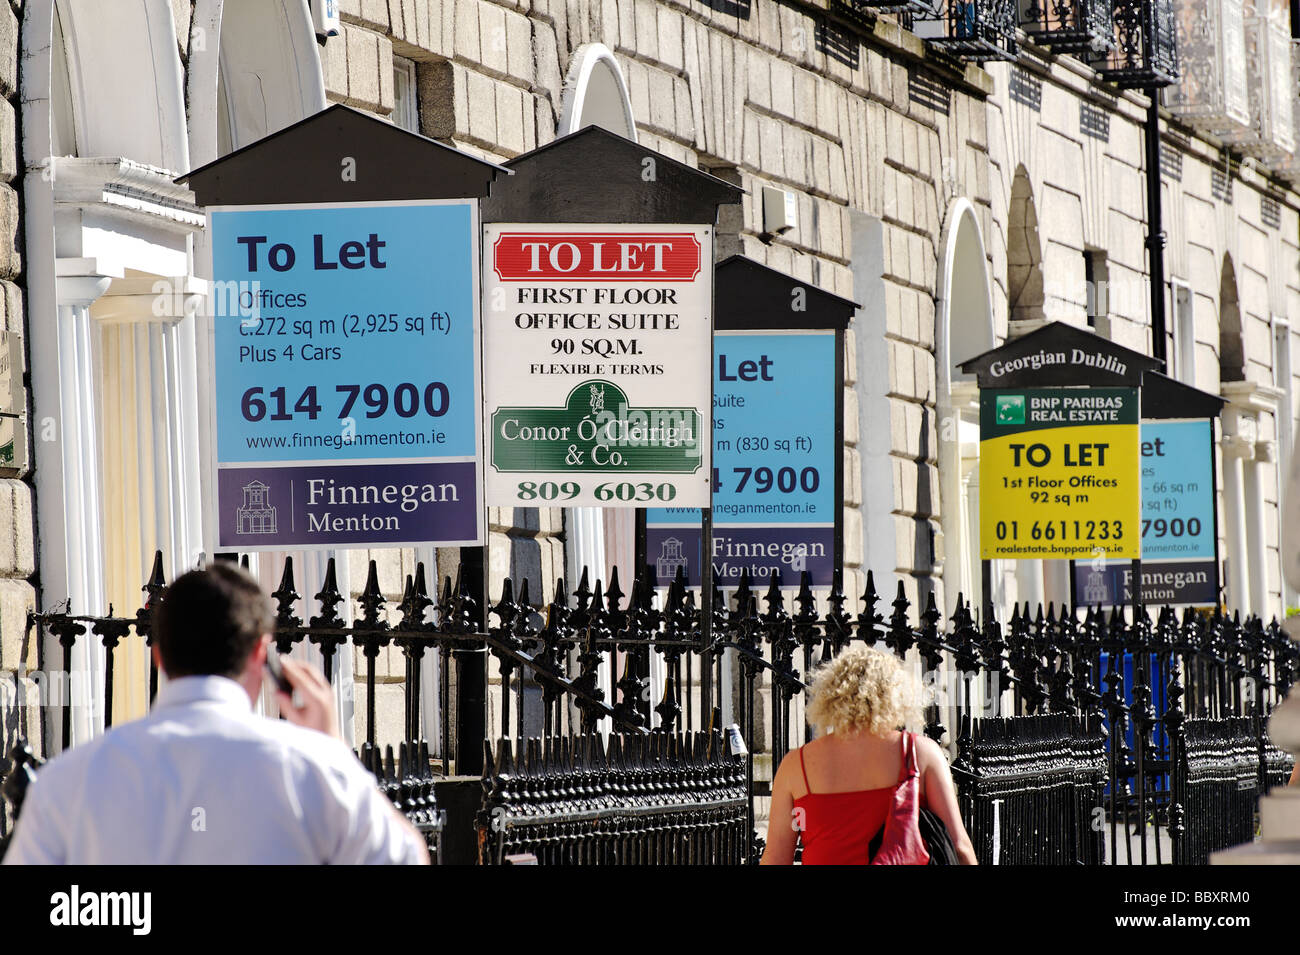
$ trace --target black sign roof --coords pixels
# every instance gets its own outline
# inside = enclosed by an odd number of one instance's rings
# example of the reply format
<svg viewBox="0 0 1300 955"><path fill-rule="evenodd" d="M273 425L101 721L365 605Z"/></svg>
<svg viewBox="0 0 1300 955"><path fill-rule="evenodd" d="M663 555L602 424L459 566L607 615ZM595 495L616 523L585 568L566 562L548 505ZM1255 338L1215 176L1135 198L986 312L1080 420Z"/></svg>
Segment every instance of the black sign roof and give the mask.
<svg viewBox="0 0 1300 955"><path fill-rule="evenodd" d="M1144 419L1192 419L1217 417L1226 403L1224 398L1193 387L1157 372L1147 372L1143 378L1141 392L1141 414Z"/></svg>
<svg viewBox="0 0 1300 955"><path fill-rule="evenodd" d="M717 264L715 270L715 328L722 330L751 329L845 329L858 305L852 301L830 293L741 255L734 255Z"/></svg>
<svg viewBox="0 0 1300 955"><path fill-rule="evenodd" d="M1073 386L1140 386L1144 373L1161 367L1161 361L1124 347L1093 333L1064 323L1055 322L958 364L962 371L975 374L980 388L1011 388Z"/></svg>
<svg viewBox="0 0 1300 955"><path fill-rule="evenodd" d="M339 103L177 178L176 182L189 184L200 206L483 198L497 177L510 175L508 170Z"/></svg>
<svg viewBox="0 0 1300 955"><path fill-rule="evenodd" d="M504 165L516 175L481 205L483 222L666 223L715 224L718 205L739 203L745 190L684 163L597 126L589 126L515 158Z"/></svg>

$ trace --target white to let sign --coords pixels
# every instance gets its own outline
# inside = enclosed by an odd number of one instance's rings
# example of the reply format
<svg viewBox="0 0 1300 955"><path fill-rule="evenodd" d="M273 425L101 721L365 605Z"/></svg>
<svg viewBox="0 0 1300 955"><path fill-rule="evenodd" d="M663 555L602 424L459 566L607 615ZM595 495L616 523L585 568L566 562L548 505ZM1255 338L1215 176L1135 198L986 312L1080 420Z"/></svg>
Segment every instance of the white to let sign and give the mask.
<svg viewBox="0 0 1300 955"><path fill-rule="evenodd" d="M709 506L713 249L711 228L679 225L491 225L484 226L484 386L488 460L486 493L489 506L506 506L705 507Z"/></svg>

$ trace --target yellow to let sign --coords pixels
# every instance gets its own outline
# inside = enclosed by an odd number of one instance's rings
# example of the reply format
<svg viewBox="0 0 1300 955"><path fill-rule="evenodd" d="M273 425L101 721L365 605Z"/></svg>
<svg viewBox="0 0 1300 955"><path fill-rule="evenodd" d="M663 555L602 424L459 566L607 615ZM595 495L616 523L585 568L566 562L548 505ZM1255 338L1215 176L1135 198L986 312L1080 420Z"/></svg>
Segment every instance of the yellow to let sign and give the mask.
<svg viewBox="0 0 1300 955"><path fill-rule="evenodd" d="M1141 487L1139 398L1135 388L1056 388L981 392L980 499L981 556L985 559L1132 559L1141 557L1140 509Z"/></svg>

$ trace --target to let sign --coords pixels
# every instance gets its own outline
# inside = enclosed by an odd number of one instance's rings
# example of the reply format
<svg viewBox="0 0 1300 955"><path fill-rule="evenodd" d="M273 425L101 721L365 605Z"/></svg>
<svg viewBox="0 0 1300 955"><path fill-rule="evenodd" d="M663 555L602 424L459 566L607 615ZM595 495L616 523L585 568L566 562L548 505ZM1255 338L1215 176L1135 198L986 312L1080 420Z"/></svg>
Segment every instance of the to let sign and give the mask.
<svg viewBox="0 0 1300 955"><path fill-rule="evenodd" d="M218 207L209 211L213 261L213 412L218 474L213 519L217 549L349 548L400 544L473 545L482 541L478 304L477 295L477 207L473 201L430 201L395 203Z"/></svg>
<svg viewBox="0 0 1300 955"><path fill-rule="evenodd" d="M695 508L708 506L712 243L711 228L686 226L490 225L484 226L484 344L489 360L484 383L488 457L487 500L493 506L641 506L661 504Z"/></svg>
<svg viewBox="0 0 1300 955"><path fill-rule="evenodd" d="M1058 388L1050 389L981 390L980 517L982 558L1070 559L1079 558L1129 559L1141 557L1138 393L1136 388Z"/></svg>
<svg viewBox="0 0 1300 955"><path fill-rule="evenodd" d="M813 587L831 586L834 568L836 456L842 453L835 434L837 375L835 331L805 332L719 332L715 338L713 433L714 482L712 542L713 580L733 586L746 571L754 581L765 582L778 571L785 586L799 586L802 571L808 571ZM700 587L703 538L699 512L688 508L654 508L647 511L647 556L662 587L671 583L680 568L689 586Z"/></svg>
<svg viewBox="0 0 1300 955"><path fill-rule="evenodd" d="M1213 426L1210 419L1148 420L1141 423L1141 543L1142 547L1141 590L1145 601L1179 605L1213 606L1218 600L1216 544ZM1112 564L1103 559L1076 562L1074 569L1076 601L1090 605L1128 604L1133 598L1133 569L1127 564Z"/></svg>

